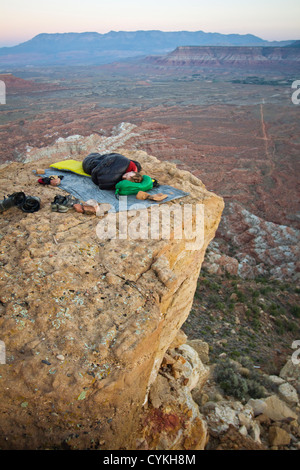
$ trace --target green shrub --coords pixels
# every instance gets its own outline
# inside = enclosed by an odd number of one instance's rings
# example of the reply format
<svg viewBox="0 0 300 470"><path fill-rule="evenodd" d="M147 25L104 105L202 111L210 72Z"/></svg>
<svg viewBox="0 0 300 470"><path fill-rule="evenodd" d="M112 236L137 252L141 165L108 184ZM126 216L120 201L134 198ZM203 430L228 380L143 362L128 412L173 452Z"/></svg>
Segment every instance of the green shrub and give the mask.
<svg viewBox="0 0 300 470"><path fill-rule="evenodd" d="M264 389L262 385L258 382L257 381L252 379L248 379L247 382L248 391L248 395L252 398L261 398L264 394Z"/></svg>
<svg viewBox="0 0 300 470"><path fill-rule="evenodd" d="M263 296L264 295L274 290L273 289L271 286L266 286L261 288L260 287L260 292Z"/></svg>
<svg viewBox="0 0 300 470"><path fill-rule="evenodd" d="M208 298L208 301L211 303L215 304L220 301L220 297L219 296L215 294L211 294Z"/></svg>
<svg viewBox="0 0 300 470"><path fill-rule="evenodd" d="M232 350L230 354L231 358L235 359L233 358L239 358L240 356L240 352L235 350L233 352Z"/></svg>
<svg viewBox="0 0 300 470"><path fill-rule="evenodd" d="M257 306L252 306L251 309L252 307L252 311L254 315L256 318L260 316L260 308Z"/></svg>
<svg viewBox="0 0 300 470"><path fill-rule="evenodd" d="M259 297L259 291L255 290L257 291L252 291L252 298L254 299Z"/></svg>
<svg viewBox="0 0 300 470"><path fill-rule="evenodd" d="M219 301L217 303L216 301L215 307L220 310L223 311L224 311L226 306L225 305L223 302Z"/></svg>
<svg viewBox="0 0 300 470"><path fill-rule="evenodd" d="M238 301L240 302L244 302L246 301L246 297L244 293L238 290L236 292Z"/></svg>
<svg viewBox="0 0 300 470"><path fill-rule="evenodd" d="M264 284L268 283L268 278L264 277L257 277L256 279L255 277L255 282Z"/></svg>
<svg viewBox="0 0 300 470"><path fill-rule="evenodd" d="M241 375L238 365L228 358L219 360L216 365L214 372L214 377L217 384L218 384L225 394L230 395L240 400L247 400L250 398L259 398L264 396L265 388L264 390L263 377L254 369L250 359L241 357L240 361L249 371L249 376L245 377Z"/></svg>
<svg viewBox="0 0 300 470"><path fill-rule="evenodd" d="M220 365L220 369L216 367L215 373L216 375L216 380L219 385L226 394L231 395L239 399L243 399L246 395L248 390L246 379L240 376L230 362L227 363L227 367L223 367L223 365Z"/></svg>
<svg viewBox="0 0 300 470"><path fill-rule="evenodd" d="M215 282L211 282L209 287L210 287L211 290L218 291L220 289L220 285L219 284Z"/></svg>
<svg viewBox="0 0 300 470"><path fill-rule="evenodd" d="M280 318L276 318L275 320L275 324L277 332L280 334L284 334L284 330L285 331L283 322Z"/></svg>
<svg viewBox="0 0 300 470"><path fill-rule="evenodd" d="M284 326L286 330L286 331L295 333L299 331L299 327L298 326L295 322L291 321L286 321L284 322Z"/></svg>
<svg viewBox="0 0 300 470"><path fill-rule="evenodd" d="M274 303L273 303L268 307L268 311L271 315L276 316L280 315L281 314L285 314L285 309L280 306Z"/></svg>
<svg viewBox="0 0 300 470"><path fill-rule="evenodd" d="M250 309L247 309L245 313L247 319L250 320L252 313Z"/></svg>
<svg viewBox="0 0 300 470"><path fill-rule="evenodd" d="M291 307L291 311L292 315L296 317L297 318L299 318L300 316L300 306L298 305L294 305Z"/></svg>
<svg viewBox="0 0 300 470"><path fill-rule="evenodd" d="M196 290L194 296L196 299L201 299L202 297L201 291L200 293L196 288Z"/></svg>
<svg viewBox="0 0 300 470"><path fill-rule="evenodd" d="M253 318L252 322L252 326L255 331L258 331L261 325L260 321L256 318Z"/></svg>

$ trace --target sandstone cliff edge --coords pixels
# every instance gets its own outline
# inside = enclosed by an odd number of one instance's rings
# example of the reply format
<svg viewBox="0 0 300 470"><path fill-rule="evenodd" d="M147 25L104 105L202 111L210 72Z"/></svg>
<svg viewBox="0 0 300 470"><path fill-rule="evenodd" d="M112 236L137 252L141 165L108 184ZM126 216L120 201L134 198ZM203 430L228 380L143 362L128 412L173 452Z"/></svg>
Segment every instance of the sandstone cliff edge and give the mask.
<svg viewBox="0 0 300 470"><path fill-rule="evenodd" d="M206 249L216 232L224 205L222 198L206 190L201 181L186 171L178 170L174 164L161 162L141 151L124 151L125 156L140 161L144 172L158 179L160 183L169 184L188 192L189 196L165 203L164 207L181 204L204 205L204 237L194 249L186 249L186 237L177 240L173 228L168 239L100 239L96 227L108 214L101 217L77 213L72 208L66 213L51 212L50 204L56 194L66 194L59 188L40 185L33 171L37 168L48 168L51 163L71 156L60 151L58 143L51 148L36 150L34 158L26 163L10 163L0 167L1 198L18 190L41 198L41 209L35 213L24 213L15 206L1 214L1 253L0 338L6 346L6 363L0 366L0 409L1 417L0 448L8 449L203 449L206 441L206 426L189 393L194 386L206 377L206 369L190 347L184 344L187 339L180 329L190 312L197 281ZM94 150L101 142L95 137L85 139L86 151ZM158 374L163 361L170 368L170 374ZM127 215L130 222L137 220L138 214L133 211ZM83 155L72 152L71 158L81 160Z"/></svg>

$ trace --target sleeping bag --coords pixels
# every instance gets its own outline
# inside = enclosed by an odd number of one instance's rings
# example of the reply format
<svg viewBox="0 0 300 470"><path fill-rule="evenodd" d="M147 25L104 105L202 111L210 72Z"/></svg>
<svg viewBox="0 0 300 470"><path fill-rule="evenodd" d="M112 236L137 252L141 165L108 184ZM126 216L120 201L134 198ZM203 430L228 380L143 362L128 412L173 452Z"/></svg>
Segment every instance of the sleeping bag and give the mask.
<svg viewBox="0 0 300 470"><path fill-rule="evenodd" d="M123 155L116 153L103 154L95 153L90 153L83 161L82 165L84 172L90 175L93 182L101 189L113 189L118 182L122 180L122 175L127 172L132 161L136 166L138 171L140 171L141 167L140 163L129 159Z"/></svg>

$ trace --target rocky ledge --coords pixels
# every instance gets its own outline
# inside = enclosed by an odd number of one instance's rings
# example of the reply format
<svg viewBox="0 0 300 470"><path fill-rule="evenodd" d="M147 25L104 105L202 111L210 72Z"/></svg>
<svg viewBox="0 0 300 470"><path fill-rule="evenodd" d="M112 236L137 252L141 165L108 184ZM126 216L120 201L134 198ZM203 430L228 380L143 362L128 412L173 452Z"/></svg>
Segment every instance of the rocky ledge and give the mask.
<svg viewBox="0 0 300 470"><path fill-rule="evenodd" d="M207 190L199 180L188 172L178 170L174 164L161 162L141 151L123 151L128 157L140 161L145 172L165 184L170 184L189 193L188 197L163 204L164 209L177 204L204 205L204 236L193 249L187 249L187 235L177 239L172 225L168 240L160 235L157 239L117 239L121 226L117 225L116 238L100 238L96 228L109 214L96 215L79 214L72 208L66 213L52 212L50 206L55 195L65 193L59 188L39 184L33 169L48 168L50 164L63 158L83 159L73 147L72 155L65 153L65 142L57 142L52 148L34 150L34 157L26 163L11 163L0 167L1 197L19 191L41 198L41 209L34 213L24 213L15 206L0 214L1 233L0 246L1 257L0 338L6 350L5 363L0 366L0 403L1 417L0 448L5 449L204 449L207 437L206 424L191 397L191 390L206 380L207 370L179 330L190 312L197 281L206 248L215 235L224 205L222 198ZM96 150L101 143L96 136L82 141L81 149ZM132 211L127 214L130 223L138 223L139 213ZM193 210L193 223L196 216Z"/></svg>

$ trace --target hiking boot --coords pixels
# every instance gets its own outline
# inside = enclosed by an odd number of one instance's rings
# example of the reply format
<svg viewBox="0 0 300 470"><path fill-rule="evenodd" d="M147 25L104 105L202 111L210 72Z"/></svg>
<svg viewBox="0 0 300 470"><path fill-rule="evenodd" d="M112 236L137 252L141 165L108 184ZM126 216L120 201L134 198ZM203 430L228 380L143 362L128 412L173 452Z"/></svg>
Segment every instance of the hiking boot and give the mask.
<svg viewBox="0 0 300 470"><path fill-rule="evenodd" d="M2 212L14 206L16 206L20 207L24 202L26 198L25 193L23 192L16 192L3 199L0 203L0 212Z"/></svg>
<svg viewBox="0 0 300 470"><path fill-rule="evenodd" d="M70 195L66 196L56 196L51 206L52 211L65 212L67 212L73 205L78 203L80 202L78 199L74 198Z"/></svg>
<svg viewBox="0 0 300 470"><path fill-rule="evenodd" d="M18 206L23 212L32 213L38 211L40 208L40 198L33 196L25 196L25 201L18 205Z"/></svg>
<svg viewBox="0 0 300 470"><path fill-rule="evenodd" d="M64 199L65 201L65 196L57 195L54 199L52 203L51 201L51 209L52 211L56 211L57 213L58 209L58 205L63 203Z"/></svg>

